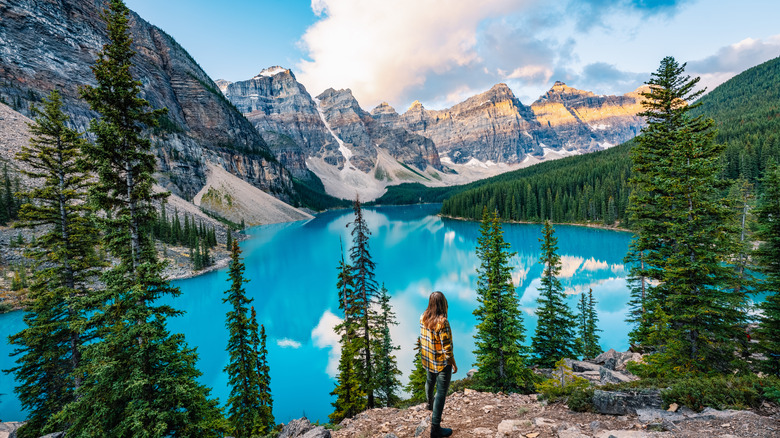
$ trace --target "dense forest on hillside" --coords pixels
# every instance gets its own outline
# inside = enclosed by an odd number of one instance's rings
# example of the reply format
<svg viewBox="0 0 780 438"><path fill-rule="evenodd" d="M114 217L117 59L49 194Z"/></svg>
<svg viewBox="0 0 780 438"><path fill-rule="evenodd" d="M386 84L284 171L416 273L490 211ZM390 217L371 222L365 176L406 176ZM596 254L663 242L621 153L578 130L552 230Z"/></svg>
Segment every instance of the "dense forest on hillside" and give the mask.
<svg viewBox="0 0 780 438"><path fill-rule="evenodd" d="M466 186L451 187L446 190L432 189L417 192L416 197L422 201L436 202L445 193L442 209L444 215L477 219L481 217L483 206L497 210L503 220L538 221L549 219L555 222L601 222L612 225L616 220L627 227L625 210L629 193L627 181L630 176L631 161L629 155L632 141L609 150L578 157L567 158L508 173ZM718 131L715 142L728 144L722 157L725 163L722 178L730 180L742 177L758 188L770 157L780 161L780 58L776 58L739 74L700 99L701 105L692 112L715 120ZM400 187L391 191L378 201L407 201L415 196L410 193L411 187Z"/></svg>
<svg viewBox="0 0 780 438"><path fill-rule="evenodd" d="M526 221L541 221L549 219L555 222L575 222L598 221L609 223L624 219L629 192L627 182L631 164L628 154L630 143L603 152L567 158L546 163L496 177L491 183L465 191L445 200L442 207L442 214L456 217L479 218L485 205L490 210L498 210L501 220Z"/></svg>

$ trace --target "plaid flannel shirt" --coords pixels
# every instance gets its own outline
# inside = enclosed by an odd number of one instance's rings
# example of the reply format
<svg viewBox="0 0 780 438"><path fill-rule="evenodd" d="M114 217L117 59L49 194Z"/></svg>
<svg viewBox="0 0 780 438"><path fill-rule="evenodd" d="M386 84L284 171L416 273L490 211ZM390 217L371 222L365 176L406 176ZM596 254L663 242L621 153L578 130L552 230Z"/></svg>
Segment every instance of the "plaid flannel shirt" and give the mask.
<svg viewBox="0 0 780 438"><path fill-rule="evenodd" d="M421 328L421 337L420 335L422 364L425 369L430 372L440 372L448 365L449 361L453 356L452 335L450 325L446 319L441 323L437 324L434 330L430 330L423 325L421 316L420 322Z"/></svg>

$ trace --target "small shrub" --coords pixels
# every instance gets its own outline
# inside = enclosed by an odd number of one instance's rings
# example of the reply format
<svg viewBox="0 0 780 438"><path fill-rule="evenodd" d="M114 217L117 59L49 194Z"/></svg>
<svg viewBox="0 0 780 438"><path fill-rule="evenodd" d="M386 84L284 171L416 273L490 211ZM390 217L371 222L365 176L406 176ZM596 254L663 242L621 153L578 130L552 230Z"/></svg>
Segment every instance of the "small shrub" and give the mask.
<svg viewBox="0 0 780 438"><path fill-rule="evenodd" d="M760 384L761 380L756 375L736 376L726 375L728 376L694 377L677 380L671 383L668 389L662 390L661 395L665 405L675 403L686 406L699 412L706 407L718 409L745 409L759 406L762 400Z"/></svg>
<svg viewBox="0 0 780 438"><path fill-rule="evenodd" d="M566 365L563 359L555 363L556 367L553 373L553 377L542 382L536 385L536 389L540 394L539 399L551 402L565 402L573 411L582 412L592 410L592 403L593 389L588 381L580 377L575 376L570 368Z"/></svg>

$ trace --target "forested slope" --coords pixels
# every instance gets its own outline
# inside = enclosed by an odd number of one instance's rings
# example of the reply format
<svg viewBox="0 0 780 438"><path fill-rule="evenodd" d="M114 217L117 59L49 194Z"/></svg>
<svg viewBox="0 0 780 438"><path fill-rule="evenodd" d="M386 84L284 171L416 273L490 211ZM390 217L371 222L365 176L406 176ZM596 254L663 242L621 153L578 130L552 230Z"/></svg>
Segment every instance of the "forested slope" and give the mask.
<svg viewBox="0 0 780 438"><path fill-rule="evenodd" d="M627 181L630 176L631 161L629 155L631 141L610 150L544 163L465 186L449 187L443 200L442 215L479 219L483 208L497 209L503 220L534 221L549 219L555 222L600 222L611 225L617 221L623 226L630 226L626 221L625 212L629 191ZM728 144L723 156L724 166L723 178L735 179L741 176L757 186L771 157L780 161L780 58L776 58L740 74L714 89L700 100L701 104L693 113L715 119L718 130L716 141ZM417 192L416 197L424 201L435 202L445 193L441 190ZM397 192L389 192L381 200L399 196ZM412 198L407 195L402 201Z"/></svg>

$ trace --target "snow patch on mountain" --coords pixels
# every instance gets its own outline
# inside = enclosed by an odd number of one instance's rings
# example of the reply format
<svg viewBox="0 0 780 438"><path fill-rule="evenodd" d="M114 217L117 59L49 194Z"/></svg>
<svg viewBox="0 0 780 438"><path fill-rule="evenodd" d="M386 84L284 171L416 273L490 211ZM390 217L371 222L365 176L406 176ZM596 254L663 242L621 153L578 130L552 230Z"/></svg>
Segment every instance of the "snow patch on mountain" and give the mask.
<svg viewBox="0 0 780 438"><path fill-rule="evenodd" d="M270 67L263 70L257 75L252 79L258 79L264 77L272 77L276 75L277 74L287 71L288 70L284 68L279 66L273 66L275 67Z"/></svg>

